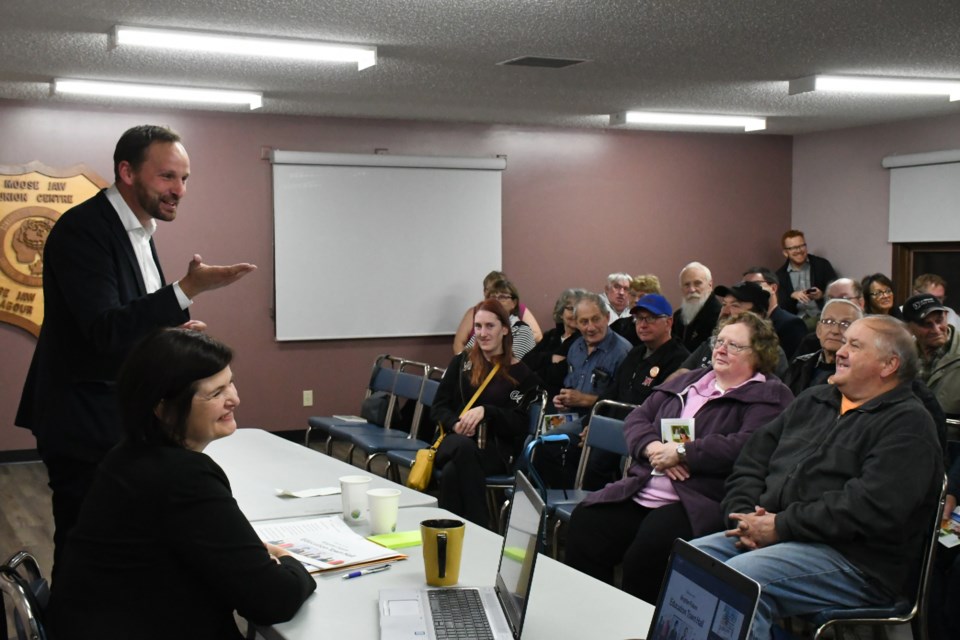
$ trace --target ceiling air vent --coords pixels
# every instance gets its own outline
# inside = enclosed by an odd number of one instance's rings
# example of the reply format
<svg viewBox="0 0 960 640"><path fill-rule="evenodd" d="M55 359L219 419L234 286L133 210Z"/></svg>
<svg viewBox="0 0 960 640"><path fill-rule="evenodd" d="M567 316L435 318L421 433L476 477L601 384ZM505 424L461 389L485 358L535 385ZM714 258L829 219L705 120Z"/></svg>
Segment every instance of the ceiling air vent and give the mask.
<svg viewBox="0 0 960 640"><path fill-rule="evenodd" d="M572 66L587 62L587 60L536 56L525 56L513 59L497 63L498 65L511 66L521 66L551 68L563 68Z"/></svg>

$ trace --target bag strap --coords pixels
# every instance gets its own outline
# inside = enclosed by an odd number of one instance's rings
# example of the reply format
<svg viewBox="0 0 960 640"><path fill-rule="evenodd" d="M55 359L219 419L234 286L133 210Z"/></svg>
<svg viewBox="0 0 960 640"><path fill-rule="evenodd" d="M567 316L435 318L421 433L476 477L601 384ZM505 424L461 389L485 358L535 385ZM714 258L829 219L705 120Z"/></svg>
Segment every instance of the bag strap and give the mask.
<svg viewBox="0 0 960 640"><path fill-rule="evenodd" d="M496 364L486 377L480 386L473 395L469 402L465 406L460 414L461 418L465 413L471 409L473 405L492 379L499 369L501 365Z"/></svg>

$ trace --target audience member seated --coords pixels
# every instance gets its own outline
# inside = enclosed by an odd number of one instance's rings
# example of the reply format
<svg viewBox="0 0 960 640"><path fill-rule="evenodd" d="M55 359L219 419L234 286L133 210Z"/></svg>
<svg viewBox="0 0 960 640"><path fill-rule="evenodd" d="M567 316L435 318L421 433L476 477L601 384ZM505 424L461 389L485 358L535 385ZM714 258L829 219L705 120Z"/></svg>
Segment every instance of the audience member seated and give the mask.
<svg viewBox="0 0 960 640"><path fill-rule="evenodd" d="M641 405L650 395L656 386L664 382L680 365L689 354L685 347L671 335L673 309L665 298L657 294L649 294L638 300L634 307L635 331L641 343L630 351L618 368L611 385L599 396L599 400L607 399L630 404ZM590 490L598 489L619 478L621 473L619 456L605 452L596 452L591 455L584 479L584 488ZM563 470L565 475L562 486L572 486L582 450L568 450ZM581 448L589 427L587 423L580 437ZM619 414L615 412L610 414L624 420L628 413ZM548 473L551 478L555 478L556 470Z"/></svg>
<svg viewBox="0 0 960 640"><path fill-rule="evenodd" d="M828 301L832 299L845 299L855 304L862 309L864 308L864 298L862 288L859 281L849 278L838 278L827 285L826 293L826 297Z"/></svg>
<svg viewBox="0 0 960 640"><path fill-rule="evenodd" d="M475 307L469 307L465 312L456 332L453 344L453 350L456 355L463 350L467 342L473 334L473 316ZM535 341L539 341L542 336L541 329L532 312L524 304L517 303L516 316L530 327ZM510 280L502 271L491 271L483 280L484 300L488 295L488 291L491 285L500 280Z"/></svg>
<svg viewBox="0 0 960 640"><path fill-rule="evenodd" d="M560 392L551 399L550 413L576 413L577 419L556 428L553 432L569 434L576 442L583 428L583 418L587 416L600 396L612 386L617 372L622 362L631 349L630 343L612 331L607 323L608 311L601 296L588 292L581 297L575 308L576 319L581 335L573 341L567 355L567 372ZM538 451L536 464L543 480L548 486L558 488L572 486L579 454L577 448L556 445L543 447Z"/></svg>
<svg viewBox="0 0 960 640"><path fill-rule="evenodd" d="M826 300L841 299L849 301L862 310L864 307L864 299L859 281L848 278L840 278L828 284L826 291ZM801 355L814 352L820 349L820 343L816 333L811 333L804 338L797 350L797 355Z"/></svg>
<svg viewBox="0 0 960 640"><path fill-rule="evenodd" d="M631 282L629 294L629 307L631 314L626 317L622 317L610 324L614 331L626 339L634 346L640 344L634 324L632 311L639 299L648 294L662 294L659 278L655 275L646 274L634 277Z"/></svg>
<svg viewBox="0 0 960 640"><path fill-rule="evenodd" d="M894 302L893 283L888 277L880 273L876 273L864 277L861 283L861 287L864 295L864 310L866 314L875 315L888 315L902 320L902 315L899 308Z"/></svg>
<svg viewBox="0 0 960 640"><path fill-rule="evenodd" d="M779 306L778 296L779 280L773 271L765 267L758 266L750 268L742 274L743 281L756 283L769 293L769 305L765 316L771 321L778 336L781 347L788 358L798 355L798 348L808 332L807 327L803 320Z"/></svg>
<svg viewBox="0 0 960 640"><path fill-rule="evenodd" d="M600 395L609 387L619 366L632 347L627 341L610 330L605 320L609 313L605 303L599 295L588 292L582 296L575 309L576 322L581 334L578 338L574 339L567 354L567 372L560 392L551 399L556 411L577 413L582 416L588 414Z"/></svg>
<svg viewBox="0 0 960 640"><path fill-rule="evenodd" d="M922 294L908 298L903 307L903 315L909 329L915 338L921 362L919 378L931 389L946 415L957 417L960 413L960 339L958 330L948 323L946 309L937 298L929 294ZM960 434L954 429L948 435L949 439L954 440L960 438Z"/></svg>
<svg viewBox="0 0 960 640"><path fill-rule="evenodd" d="M692 352L710 337L720 314L721 306L713 293L713 283L710 269L698 262L691 262L681 270L679 279L683 297L682 307L675 312L674 317L673 335L681 341L688 350Z"/></svg>
<svg viewBox="0 0 960 640"><path fill-rule="evenodd" d="M609 324L611 324L619 318L629 317L630 309L630 289L632 282L632 277L626 273L613 273L608 276L604 291L600 296L607 304L609 311Z"/></svg>
<svg viewBox="0 0 960 640"><path fill-rule="evenodd" d="M843 344L845 331L853 322L863 317L863 311L854 303L843 299L831 299L825 304L815 332L820 345L820 350L798 356L793 359L787 372L782 380L796 396L809 387L827 383L836 370L835 355Z"/></svg>
<svg viewBox="0 0 960 640"><path fill-rule="evenodd" d="M785 310L798 316L807 324L808 328L812 330L815 322L824 303L823 297L826 286L829 282L836 279L837 275L829 260L808 253L804 232L792 229L785 232L781 238L781 248L786 261L776 272L780 284L778 293L779 303Z"/></svg>
<svg viewBox="0 0 960 640"><path fill-rule="evenodd" d="M944 470L941 451L933 421L909 388L919 366L912 337L897 319L873 316L858 320L846 330L846 343L836 354L837 369L833 385L822 385L806 390L775 420L758 430L745 445L726 484L721 513L729 516L728 530L695 540L694 545L757 581L761 587L761 599L750 634L754 640L770 640L775 619L816 614L826 608L889 606L905 588L917 568L937 505Z"/></svg>
<svg viewBox="0 0 960 640"><path fill-rule="evenodd" d="M575 316L575 305L586 290L570 288L564 291L557 300L554 307L553 316L555 327L544 334L543 339L521 360L538 375L550 397L558 394L563 384L563 379L567 373L566 356L573 339L580 335Z"/></svg>
<svg viewBox="0 0 960 640"><path fill-rule="evenodd" d="M500 280L491 284L487 291L486 300L497 300L505 309L509 317L510 325L513 336L513 355L521 359L534 348L536 344L531 328L518 318L516 314L520 304L518 290L510 281ZM474 346L476 336L472 335L464 347L465 352Z"/></svg>
<svg viewBox="0 0 960 640"><path fill-rule="evenodd" d="M655 603L674 538L688 539L723 529L725 518L720 502L724 494L724 482L749 435L778 416L794 398L788 389L776 379L767 377L777 361L777 338L770 323L749 311L723 321L714 341L714 370L697 370L658 387L642 406L632 412L626 420L625 433L632 461L627 477L589 495L573 512L566 547L567 564L612 585L615 566L622 565L622 589L646 601ZM661 420L686 417L695 420L692 439L684 442L663 442Z"/></svg>
<svg viewBox="0 0 960 640"><path fill-rule="evenodd" d="M497 301L488 299L477 305L473 324L478 348L466 350L452 359L439 385L430 415L446 434L438 449L435 461L436 468L441 471L439 506L484 527L490 526L485 494L485 476L511 471L514 459L520 452L528 431L528 407L539 386L539 381L534 373L514 356L512 349L513 336L510 330L507 312ZM471 401L495 367L496 372L476 399Z"/></svg>
<svg viewBox="0 0 960 640"><path fill-rule="evenodd" d="M203 450L211 441L231 435L237 428L234 411L240 403L230 367L232 350L204 334L182 329L168 329L147 337L131 352L118 378L118 396L126 437L102 462L65 549L64 565L54 583L47 618L49 634L58 639L131 638L242 638L234 620L234 610L253 623L268 625L290 620L317 585L301 563L283 549L261 541L234 500L226 474Z"/></svg>
<svg viewBox="0 0 960 640"><path fill-rule="evenodd" d="M745 311L751 311L765 319L770 294L756 283L741 282L728 288L724 286L718 287L714 292L721 303L721 308L718 321ZM674 376L699 368L710 369L713 352L712 346L709 341L702 344L693 351L682 364ZM773 373L778 377L782 377L788 369L789 362L782 349L777 345L778 361Z"/></svg>
<svg viewBox="0 0 960 640"><path fill-rule="evenodd" d="M913 290L913 295L924 294L929 294L934 296L947 309L947 322L956 329L960 327L960 317L951 307L946 307L945 303L947 283L941 276L934 274L923 274L916 277L914 281Z"/></svg>

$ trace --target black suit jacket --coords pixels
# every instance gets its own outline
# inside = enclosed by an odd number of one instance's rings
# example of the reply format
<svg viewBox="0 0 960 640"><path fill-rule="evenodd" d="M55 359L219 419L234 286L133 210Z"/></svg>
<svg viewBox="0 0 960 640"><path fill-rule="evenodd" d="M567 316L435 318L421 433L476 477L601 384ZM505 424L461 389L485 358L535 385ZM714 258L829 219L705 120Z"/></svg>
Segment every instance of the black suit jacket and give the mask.
<svg viewBox="0 0 960 640"><path fill-rule="evenodd" d="M818 304L821 309L825 303L826 286L838 277L830 261L808 253L808 260L811 266L811 286L817 287L824 293L824 297L819 300ZM778 305L792 314L797 314L797 301L790 297L794 290L788 270L789 258L776 273L779 281L778 298Z"/></svg>
<svg viewBox="0 0 960 640"><path fill-rule="evenodd" d="M167 284L148 296L132 245L116 211L102 192L64 213L52 229L44 249L43 285L45 316L16 417L15 424L32 430L44 455L59 455L96 462L120 440L121 432L115 389L117 373L127 353L137 341L156 328L181 324L189 319L188 312L181 310L172 286ZM155 248L150 245L159 269Z"/></svg>

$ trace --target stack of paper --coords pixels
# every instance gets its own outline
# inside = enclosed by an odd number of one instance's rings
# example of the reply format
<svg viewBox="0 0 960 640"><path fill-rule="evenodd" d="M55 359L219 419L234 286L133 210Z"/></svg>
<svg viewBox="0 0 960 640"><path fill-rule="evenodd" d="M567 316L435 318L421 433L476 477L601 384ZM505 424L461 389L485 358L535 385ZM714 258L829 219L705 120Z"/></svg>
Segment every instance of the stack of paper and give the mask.
<svg viewBox="0 0 960 640"><path fill-rule="evenodd" d="M404 555L365 539L346 524L338 514L302 520L286 520L252 523L254 529L262 540L281 547L288 551L314 573L403 559Z"/></svg>

